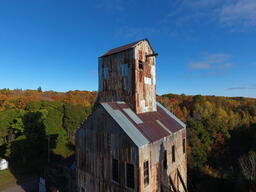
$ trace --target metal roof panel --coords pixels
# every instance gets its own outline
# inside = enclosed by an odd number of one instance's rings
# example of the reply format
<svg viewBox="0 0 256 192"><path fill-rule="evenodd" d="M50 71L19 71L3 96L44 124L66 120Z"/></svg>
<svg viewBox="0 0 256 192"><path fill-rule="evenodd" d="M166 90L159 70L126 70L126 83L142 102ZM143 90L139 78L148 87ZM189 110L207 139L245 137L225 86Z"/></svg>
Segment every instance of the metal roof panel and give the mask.
<svg viewBox="0 0 256 192"><path fill-rule="evenodd" d="M132 124L120 110L113 110L109 104L107 103L101 103L101 104L104 108L112 117L119 125L130 138L138 147L142 147L144 145L148 144L149 142L139 130Z"/></svg>

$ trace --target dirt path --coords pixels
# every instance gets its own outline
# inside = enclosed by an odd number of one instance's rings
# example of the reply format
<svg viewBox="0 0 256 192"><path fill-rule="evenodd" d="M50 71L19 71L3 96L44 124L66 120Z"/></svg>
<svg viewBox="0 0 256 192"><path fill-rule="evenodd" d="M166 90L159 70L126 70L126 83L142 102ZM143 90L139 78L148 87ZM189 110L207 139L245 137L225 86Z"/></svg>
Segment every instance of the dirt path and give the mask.
<svg viewBox="0 0 256 192"><path fill-rule="evenodd" d="M11 186L6 189L5 189L1 192L37 192L38 190L38 180L36 179L30 179L25 181L20 184L15 184Z"/></svg>

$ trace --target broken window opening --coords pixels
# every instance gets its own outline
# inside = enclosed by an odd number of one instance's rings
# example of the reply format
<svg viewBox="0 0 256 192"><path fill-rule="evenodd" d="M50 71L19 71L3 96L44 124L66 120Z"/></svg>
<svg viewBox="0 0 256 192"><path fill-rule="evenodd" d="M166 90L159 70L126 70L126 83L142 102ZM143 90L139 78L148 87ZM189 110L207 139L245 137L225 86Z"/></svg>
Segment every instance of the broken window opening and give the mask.
<svg viewBox="0 0 256 192"><path fill-rule="evenodd" d="M172 162L175 162L175 145L173 145L172 148Z"/></svg>
<svg viewBox="0 0 256 192"><path fill-rule="evenodd" d="M186 151L186 140L187 139L183 138L183 152L185 155Z"/></svg>
<svg viewBox="0 0 256 192"><path fill-rule="evenodd" d="M143 64L141 60L139 60L139 69L143 70L144 68Z"/></svg>
<svg viewBox="0 0 256 192"><path fill-rule="evenodd" d="M118 182L119 182L119 175L118 164L118 160L113 158L112 161L112 177L113 181Z"/></svg>
<svg viewBox="0 0 256 192"><path fill-rule="evenodd" d="M144 163L144 186L147 186L149 183L149 163L150 162L146 161Z"/></svg>
<svg viewBox="0 0 256 192"><path fill-rule="evenodd" d="M164 153L164 157L163 164L164 169L167 169L167 151L165 149Z"/></svg>
<svg viewBox="0 0 256 192"><path fill-rule="evenodd" d="M134 165L127 163L126 168L126 175L127 183L127 187L132 188L134 188Z"/></svg>

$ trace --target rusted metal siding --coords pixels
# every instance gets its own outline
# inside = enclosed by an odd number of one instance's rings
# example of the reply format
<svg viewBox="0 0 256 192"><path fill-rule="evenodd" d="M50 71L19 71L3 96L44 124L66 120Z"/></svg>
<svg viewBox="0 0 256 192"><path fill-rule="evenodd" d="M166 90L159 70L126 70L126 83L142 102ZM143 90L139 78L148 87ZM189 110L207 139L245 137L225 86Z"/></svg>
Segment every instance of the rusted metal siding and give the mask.
<svg viewBox="0 0 256 192"><path fill-rule="evenodd" d="M134 78L135 80L134 73L134 49L129 49L122 52L112 55L110 55L105 57L99 58L99 87L98 100L99 102L116 101L124 101L131 105L131 107L135 106L135 89Z"/></svg>
<svg viewBox="0 0 256 192"><path fill-rule="evenodd" d="M171 177L173 181L176 188L181 192L185 192L181 183L178 177L177 168L180 172L185 184L187 183L187 160L186 153L183 153L183 147L182 143L184 137L185 139L186 131L187 130L183 129L165 138L152 143L140 149L139 154L139 158L140 180L141 180L140 189L141 192L156 192L160 191L161 184L170 187L170 183L169 178ZM150 166L149 175L149 184L144 187L143 164L145 161L149 161L149 168ZM167 169L164 169L163 165L164 155L165 149L167 153ZM172 145L175 145L175 153L176 161L172 163Z"/></svg>
<svg viewBox="0 0 256 192"><path fill-rule="evenodd" d="M138 43L135 48L135 87L136 91L135 95L136 107L136 113L140 113L156 111L156 82L155 61L155 56L149 57L146 56L154 53L149 44L148 41L145 40ZM140 66L141 63L143 67L143 69L142 70Z"/></svg>
<svg viewBox="0 0 256 192"><path fill-rule="evenodd" d="M98 106L83 126L79 130L77 134L77 180L78 192L83 188L87 191L91 192L91 191L95 192L130 191L126 186L125 167L126 163L130 163L134 165L135 171L135 189L133 191L138 191L138 160L139 162L138 148L122 130L119 126L103 108L102 106ZM118 159L119 165L120 185L112 181L112 158Z"/></svg>

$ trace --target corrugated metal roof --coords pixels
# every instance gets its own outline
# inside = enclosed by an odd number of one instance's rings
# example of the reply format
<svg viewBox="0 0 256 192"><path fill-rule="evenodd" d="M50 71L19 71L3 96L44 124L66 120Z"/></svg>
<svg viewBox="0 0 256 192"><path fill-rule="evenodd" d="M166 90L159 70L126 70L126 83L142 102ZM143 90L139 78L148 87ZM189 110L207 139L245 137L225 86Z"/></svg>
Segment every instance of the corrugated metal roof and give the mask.
<svg viewBox="0 0 256 192"><path fill-rule="evenodd" d="M161 104L157 103L157 112L151 112L136 114L132 111L128 105L123 103L117 102L103 102L102 105L106 110L120 126L134 142L139 147L151 142L153 142L170 135L186 127L186 125L181 121L173 114L163 107Z"/></svg>
<svg viewBox="0 0 256 192"><path fill-rule="evenodd" d="M143 121L129 108L124 108L123 111L125 111L128 116L135 122L138 124L143 123Z"/></svg>
<svg viewBox="0 0 256 192"><path fill-rule="evenodd" d="M138 147L142 147L144 145L148 144L149 142L144 136L134 125L131 121L130 122L120 110L114 109L107 103L101 103L101 104L104 108L119 125L124 131L132 140Z"/></svg>

